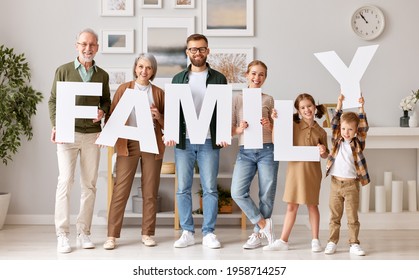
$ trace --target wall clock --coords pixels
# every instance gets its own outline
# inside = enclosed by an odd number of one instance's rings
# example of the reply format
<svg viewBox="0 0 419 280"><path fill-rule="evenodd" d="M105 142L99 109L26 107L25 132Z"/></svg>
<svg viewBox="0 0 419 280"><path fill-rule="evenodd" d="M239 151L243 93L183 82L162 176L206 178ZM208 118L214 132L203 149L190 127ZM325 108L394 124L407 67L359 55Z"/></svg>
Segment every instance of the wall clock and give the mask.
<svg viewBox="0 0 419 280"><path fill-rule="evenodd" d="M372 40L376 38L382 34L384 30L385 22L384 14L378 7L369 5L367 6L363 6L357 9L353 14L351 20L351 26L356 35L365 40Z"/></svg>

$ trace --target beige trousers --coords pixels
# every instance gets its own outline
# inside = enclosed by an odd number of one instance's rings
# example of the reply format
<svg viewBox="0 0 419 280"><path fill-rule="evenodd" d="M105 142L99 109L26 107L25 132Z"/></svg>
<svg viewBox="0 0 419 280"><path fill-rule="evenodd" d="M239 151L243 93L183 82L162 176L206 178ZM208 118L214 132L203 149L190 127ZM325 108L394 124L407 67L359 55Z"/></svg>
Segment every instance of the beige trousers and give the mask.
<svg viewBox="0 0 419 280"><path fill-rule="evenodd" d="M71 191L74 184L75 171L78 157L80 158L80 180L81 188L80 207L76 222L77 233L83 233L90 236L91 224L92 220L96 194L96 185L98 173L98 168L100 157L100 147L94 143L97 138L97 133L79 133L75 132L75 142L67 144L57 144L57 153L59 173L56 192L55 211L55 225L57 235L61 233L69 234L70 230L70 203Z"/></svg>
<svg viewBox="0 0 419 280"><path fill-rule="evenodd" d="M328 242L338 243L339 239L341 223L341 217L342 219L344 208L346 213L348 229L349 244L359 244L358 236L359 234L360 224L358 220L359 194L359 181L355 179L353 180L341 181L332 176L331 185L331 189L329 199L329 206L331 214L330 216L329 231L329 238Z"/></svg>

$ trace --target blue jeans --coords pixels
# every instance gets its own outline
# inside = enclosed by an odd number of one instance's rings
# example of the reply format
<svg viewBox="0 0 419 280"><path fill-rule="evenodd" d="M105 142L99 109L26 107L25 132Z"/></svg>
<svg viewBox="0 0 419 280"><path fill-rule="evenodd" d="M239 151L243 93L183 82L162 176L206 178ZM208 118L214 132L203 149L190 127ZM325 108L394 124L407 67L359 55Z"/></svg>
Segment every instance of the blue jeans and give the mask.
<svg viewBox="0 0 419 280"><path fill-rule="evenodd" d="M178 208L181 228L194 233L194 223L192 215L192 196L191 191L192 187L195 161L197 161L200 172L200 179L203 192L203 218L202 231L203 235L214 232L218 210L218 201L217 180L219 165L219 149L213 149L211 139L207 139L205 144L190 144L189 139L186 139L186 150L175 148L175 156L176 170L178 181L178 189L176 195L178 203Z"/></svg>
<svg viewBox="0 0 419 280"><path fill-rule="evenodd" d="M274 145L271 143L265 143L262 149L244 149L244 146L241 146L237 157L233 174L231 190L232 198L255 226L254 231L258 233L259 229L257 223L263 218L270 218L272 214L277 183L277 177L279 166L279 162L274 160ZM257 207L249 194L251 183L256 173L258 171L259 199L259 207Z"/></svg>

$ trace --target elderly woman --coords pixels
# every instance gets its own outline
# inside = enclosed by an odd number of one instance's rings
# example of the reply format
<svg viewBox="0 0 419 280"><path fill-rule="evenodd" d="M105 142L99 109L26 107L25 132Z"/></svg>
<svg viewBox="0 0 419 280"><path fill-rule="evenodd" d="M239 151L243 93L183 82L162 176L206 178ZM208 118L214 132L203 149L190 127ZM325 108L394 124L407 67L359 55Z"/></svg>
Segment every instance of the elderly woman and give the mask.
<svg viewBox="0 0 419 280"><path fill-rule="evenodd" d="M115 149L117 154L116 163L116 176L108 216L108 240L103 244L104 249L111 250L116 247L116 238L119 238L123 221L125 208L129 197L139 161L141 166L141 183L143 203L142 230L142 243L147 246L155 246L156 243L152 237L155 233L157 205L157 198L160 180L160 174L165 147L162 141L162 131L164 128L164 91L160 88L150 83L154 78L157 72L157 63L155 58L152 54L144 53L138 56L135 60L134 67L134 74L135 80L120 85L116 92L111 105L110 114L106 117L109 118L127 88L140 90L142 94L146 93L150 104L150 109L154 123L155 135L158 147L158 154L147 153L140 150L140 142L133 140L119 138L115 145ZM133 111L127 121L127 125L136 126L135 116L135 112Z"/></svg>

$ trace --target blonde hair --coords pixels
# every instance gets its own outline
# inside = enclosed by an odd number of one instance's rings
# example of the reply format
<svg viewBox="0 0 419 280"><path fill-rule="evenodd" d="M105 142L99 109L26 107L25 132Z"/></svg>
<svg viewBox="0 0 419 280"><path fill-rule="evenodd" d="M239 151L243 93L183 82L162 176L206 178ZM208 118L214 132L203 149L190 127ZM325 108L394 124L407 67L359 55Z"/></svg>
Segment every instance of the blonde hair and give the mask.
<svg viewBox="0 0 419 280"><path fill-rule="evenodd" d="M346 112L341 115L341 122L351 123L355 123L356 125L357 128L358 126L360 121L359 117L356 113L352 112Z"/></svg>
<svg viewBox="0 0 419 280"><path fill-rule="evenodd" d="M265 76L267 76L267 69L268 71L266 64L263 62L259 60L253 60L253 61L249 63L247 67L246 74L248 74L249 73L251 68L256 65L258 65L262 66L265 70Z"/></svg>

